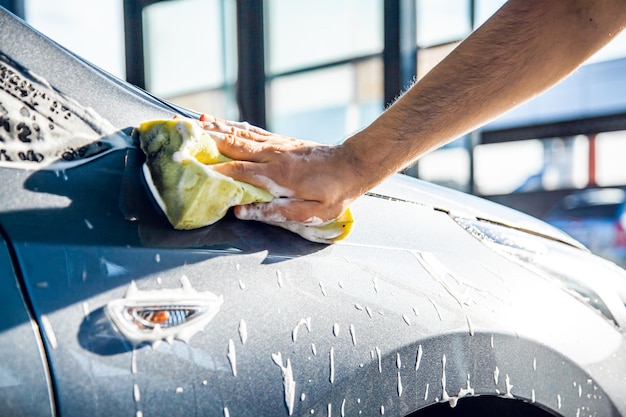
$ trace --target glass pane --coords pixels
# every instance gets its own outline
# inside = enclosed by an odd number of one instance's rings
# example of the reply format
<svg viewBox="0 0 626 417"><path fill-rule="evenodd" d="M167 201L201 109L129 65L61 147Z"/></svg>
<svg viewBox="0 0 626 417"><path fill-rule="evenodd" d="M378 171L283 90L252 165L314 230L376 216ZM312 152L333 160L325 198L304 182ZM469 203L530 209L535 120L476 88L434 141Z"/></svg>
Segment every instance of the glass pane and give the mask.
<svg viewBox="0 0 626 417"><path fill-rule="evenodd" d="M227 64L224 54L225 34L225 14L222 0L178 0L157 3L144 8L144 29L146 80L147 89L157 95L165 98L221 85L226 82L225 69Z"/></svg>
<svg viewBox="0 0 626 417"><path fill-rule="evenodd" d="M120 78L125 79L124 37L124 29L122 0L105 0L95 1L73 0L24 0L26 21L32 26L47 36L83 58L103 69Z"/></svg>
<svg viewBox="0 0 626 417"><path fill-rule="evenodd" d="M507 0L476 0L475 9L475 19L474 26L475 28L481 25L499 9Z"/></svg>
<svg viewBox="0 0 626 417"><path fill-rule="evenodd" d="M477 146L474 151L476 189L481 194L490 195L570 188L582 188L588 183L588 142L585 136L580 135L575 137L543 139L534 139L515 142L481 145Z"/></svg>
<svg viewBox="0 0 626 417"><path fill-rule="evenodd" d="M626 185L626 169L624 169L624 155L626 155L626 131L618 131L616 132L607 132L598 134L596 138L596 181L599 186Z"/></svg>
<svg viewBox="0 0 626 417"><path fill-rule="evenodd" d="M177 96L169 97L168 101L188 109L207 114L214 115L220 118L231 119L238 119L238 110L235 100L235 96L231 89L214 89L212 90L204 90Z"/></svg>
<svg viewBox="0 0 626 417"><path fill-rule="evenodd" d="M471 32L470 11L470 2L467 0L417 0L416 8L417 18L417 43L419 47L426 47L459 40L465 37Z"/></svg>
<svg viewBox="0 0 626 417"><path fill-rule="evenodd" d="M267 47L268 59L267 69L269 73L273 74L359 56L381 52L383 47L382 23L383 17L383 0L318 0L314 1L296 0L268 0L266 8L266 28L268 39Z"/></svg>
<svg viewBox="0 0 626 417"><path fill-rule="evenodd" d="M468 150L460 146L443 148L430 153L419 159L417 166L418 177L424 180L455 189L467 192L469 189L470 167L470 159Z"/></svg>
<svg viewBox="0 0 626 417"><path fill-rule="evenodd" d="M460 43L456 42L443 45L422 49L418 49L417 54L417 79L421 79L425 75L449 54Z"/></svg>
<svg viewBox="0 0 626 417"><path fill-rule="evenodd" d="M379 59L356 64L351 64L289 76L279 77L271 82L269 89L269 104L268 115L270 130L282 134L329 144L339 143L349 135L365 126L383 111L382 96L382 65Z"/></svg>

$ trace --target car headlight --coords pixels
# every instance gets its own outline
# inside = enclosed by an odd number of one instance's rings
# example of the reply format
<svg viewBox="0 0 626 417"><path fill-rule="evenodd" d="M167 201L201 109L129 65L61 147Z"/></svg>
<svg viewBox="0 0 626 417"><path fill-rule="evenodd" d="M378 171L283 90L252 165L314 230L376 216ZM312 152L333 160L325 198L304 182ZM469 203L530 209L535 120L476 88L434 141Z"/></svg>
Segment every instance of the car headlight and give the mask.
<svg viewBox="0 0 626 417"><path fill-rule="evenodd" d="M507 226L503 224L480 219L470 219L451 215L453 220L474 237L496 252L521 265L537 274L555 281L564 289L618 327L623 327L626 323L624 319L624 306L626 299L626 272L614 264L586 251L551 238L528 231Z"/></svg>

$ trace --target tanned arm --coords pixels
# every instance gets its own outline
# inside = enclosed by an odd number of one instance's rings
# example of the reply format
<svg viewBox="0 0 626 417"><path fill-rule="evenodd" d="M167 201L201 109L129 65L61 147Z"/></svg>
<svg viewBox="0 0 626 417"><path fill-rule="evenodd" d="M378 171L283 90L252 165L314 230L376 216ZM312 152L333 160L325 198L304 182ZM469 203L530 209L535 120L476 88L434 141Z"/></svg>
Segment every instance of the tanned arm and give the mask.
<svg viewBox="0 0 626 417"><path fill-rule="evenodd" d="M241 218L261 220L270 218L312 223L329 220L337 216L356 198L426 153L476 128L546 90L567 76L616 35L626 26L626 0L509 0L498 12L464 41L448 56L421 80L414 85L368 127L349 138L341 145L327 146L280 136L258 129L210 119L205 124L205 128L214 132L221 152L240 161L223 164L218 170L237 179L268 189L280 198L271 203L241 207L235 212Z"/></svg>

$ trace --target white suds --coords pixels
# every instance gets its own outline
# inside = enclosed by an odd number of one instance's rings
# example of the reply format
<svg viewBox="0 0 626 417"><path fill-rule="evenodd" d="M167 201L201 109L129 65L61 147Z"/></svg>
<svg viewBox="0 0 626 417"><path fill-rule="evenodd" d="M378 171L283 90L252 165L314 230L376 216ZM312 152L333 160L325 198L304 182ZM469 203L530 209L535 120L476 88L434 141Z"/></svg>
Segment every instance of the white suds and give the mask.
<svg viewBox="0 0 626 417"><path fill-rule="evenodd" d="M332 347L331 346L329 355L330 365L330 371L329 380L331 384L334 383L335 372L334 355L334 348Z"/></svg>
<svg viewBox="0 0 626 417"><path fill-rule="evenodd" d="M228 351L227 356L230 363L232 372L235 377L237 376L237 369L236 352L234 343L232 339L229 339L228 346Z"/></svg>
<svg viewBox="0 0 626 417"><path fill-rule="evenodd" d="M419 369L422 357L423 352L421 343L418 347L416 359L415 368L416 372Z"/></svg>
<svg viewBox="0 0 626 417"><path fill-rule="evenodd" d="M290 416L293 414L293 410L295 399L295 388L296 386L291 365L290 359L287 359L286 365L283 365L281 352L275 353L277 354L272 354L272 358L275 364L279 366L281 370L284 388L284 398L287 409Z"/></svg>
<svg viewBox="0 0 626 417"><path fill-rule="evenodd" d="M247 338L248 334L247 329L247 325L244 319L241 319L239 325L238 329L241 342L241 343L245 345Z"/></svg>
<svg viewBox="0 0 626 417"><path fill-rule="evenodd" d="M299 329L301 326L305 326L305 327L310 334L311 328L311 319L309 316L308 318L304 318L300 319L298 323L296 325L292 330L292 341L295 343L297 340Z"/></svg>

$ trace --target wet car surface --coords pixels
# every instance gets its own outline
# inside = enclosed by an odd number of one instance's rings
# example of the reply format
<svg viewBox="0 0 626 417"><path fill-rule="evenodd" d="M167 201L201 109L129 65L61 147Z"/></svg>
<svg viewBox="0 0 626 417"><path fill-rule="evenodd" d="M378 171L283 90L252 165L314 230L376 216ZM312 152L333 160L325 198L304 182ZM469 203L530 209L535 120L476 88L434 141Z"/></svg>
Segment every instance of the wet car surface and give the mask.
<svg viewBox="0 0 626 417"><path fill-rule="evenodd" d="M132 128L144 120L194 113L163 102L87 64L0 10L2 45L0 175L0 277L3 320L0 336L0 409L9 415L108 416L198 415L217 416L362 415L409 416L440 405L463 414L463 404L496 400L501 414L523 406L539 415L608 416L626 415L625 271L595 256L565 234L533 218L483 200L403 176L394 177L354 203L355 229L347 240L329 246L309 242L283 229L228 216L214 225L192 231L174 231L151 198L140 174L144 156L132 139Z"/></svg>

